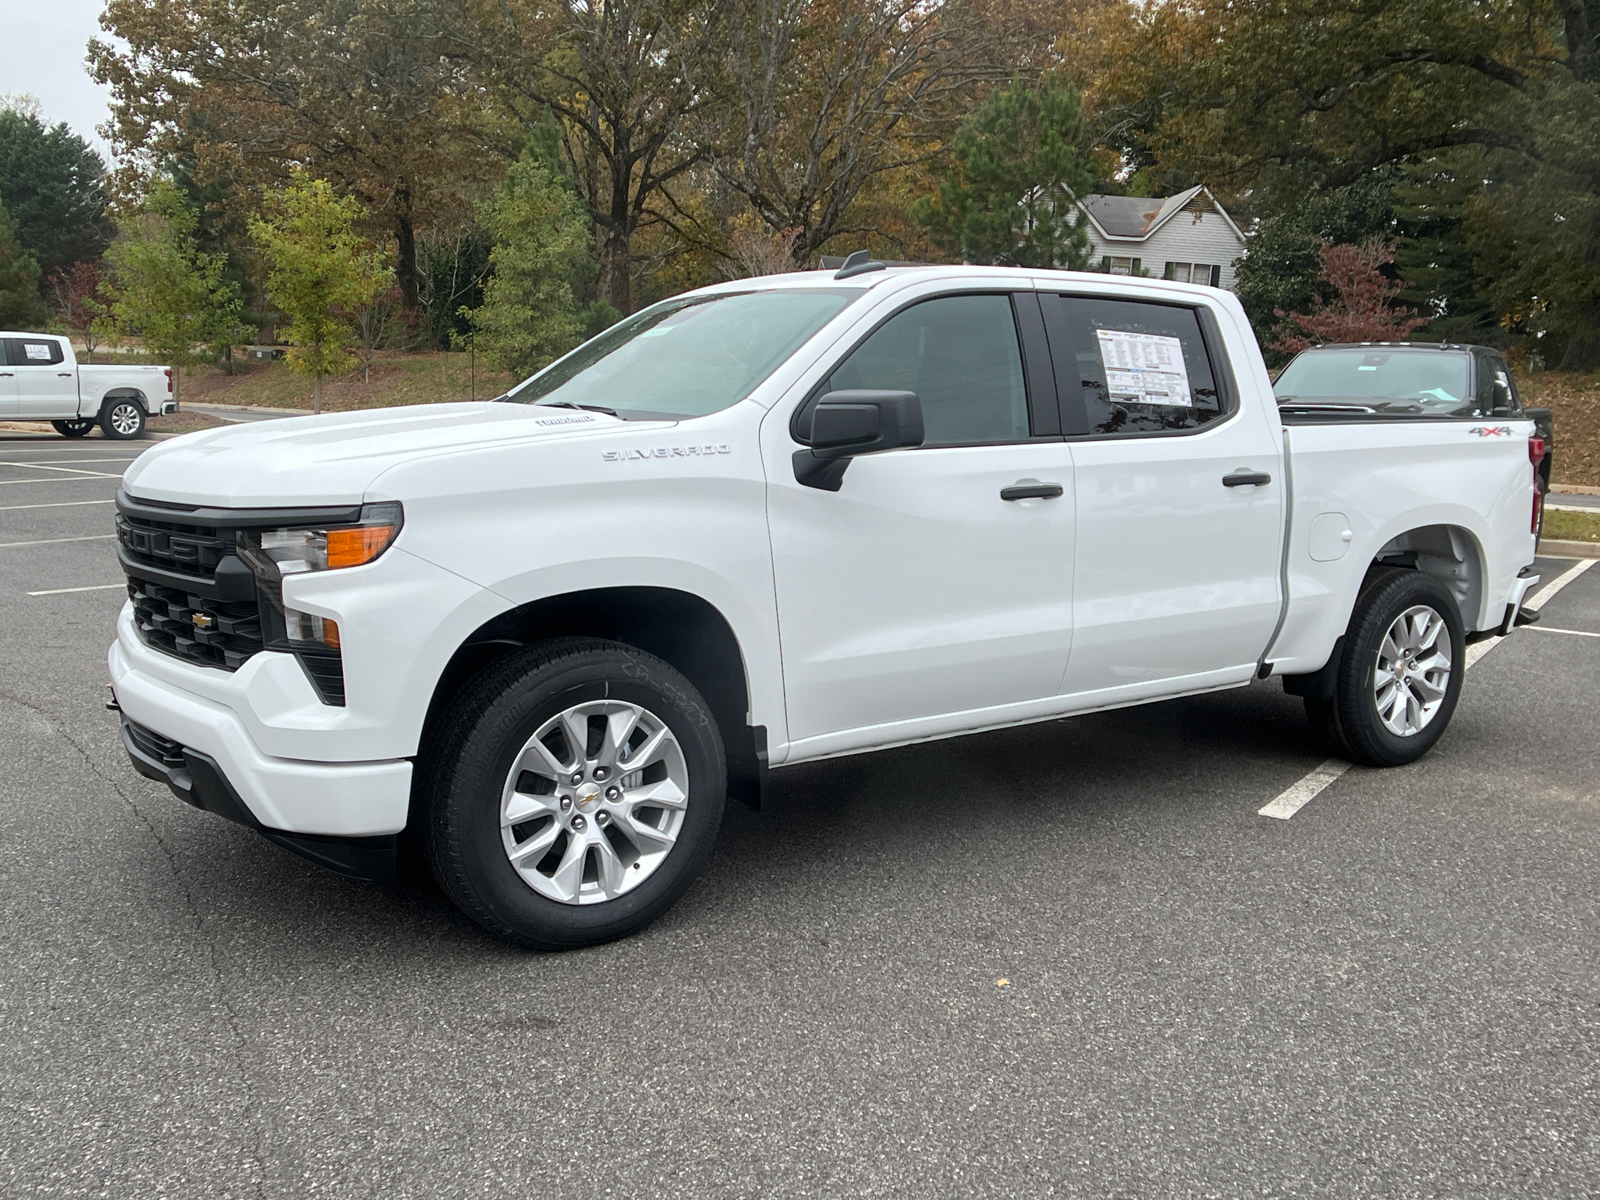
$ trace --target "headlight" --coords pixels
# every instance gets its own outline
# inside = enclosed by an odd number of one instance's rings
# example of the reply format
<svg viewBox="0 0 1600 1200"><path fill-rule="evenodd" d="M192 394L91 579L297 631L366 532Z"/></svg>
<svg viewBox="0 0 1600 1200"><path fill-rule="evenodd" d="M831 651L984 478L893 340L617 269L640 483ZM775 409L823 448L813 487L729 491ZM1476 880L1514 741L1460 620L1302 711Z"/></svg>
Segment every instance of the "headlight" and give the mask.
<svg viewBox="0 0 1600 1200"><path fill-rule="evenodd" d="M333 527L240 530L237 536L237 554L255 573L266 647L295 651L328 702L343 703L342 669L338 665L341 635L335 621L291 608L283 600L282 583L287 576L363 565L377 559L392 543L402 527L403 513L400 503L388 502L363 506L356 523Z"/></svg>

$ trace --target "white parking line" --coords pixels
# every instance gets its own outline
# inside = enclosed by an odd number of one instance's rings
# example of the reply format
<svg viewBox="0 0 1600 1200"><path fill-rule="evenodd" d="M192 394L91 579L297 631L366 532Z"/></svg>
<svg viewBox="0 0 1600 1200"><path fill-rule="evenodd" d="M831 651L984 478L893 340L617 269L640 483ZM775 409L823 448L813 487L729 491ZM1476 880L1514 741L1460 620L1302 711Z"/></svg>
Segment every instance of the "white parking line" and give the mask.
<svg viewBox="0 0 1600 1200"><path fill-rule="evenodd" d="M126 590L127 583L116 583L118 584L96 585L27 592L28 596L32 597L113 589Z"/></svg>
<svg viewBox="0 0 1600 1200"><path fill-rule="evenodd" d="M1326 760L1259 810L1258 816L1287 820L1344 774L1352 764L1340 759L1331 758ZM1567 585L1595 565L1597 560L1588 559L1580 561L1540 591L1523 606L1535 612ZM1464 670L1470 668L1504 638L1496 637L1469 646ZM1550 629L1549 632L1578 632ZM1524 626L1536 629L1540 626Z"/></svg>
<svg viewBox="0 0 1600 1200"><path fill-rule="evenodd" d="M36 540L7 543L0 543L0 548L12 548L93 540L107 540L115 538L116 534L103 534L74 537Z"/></svg>
<svg viewBox="0 0 1600 1200"><path fill-rule="evenodd" d="M1585 631L1581 631L1538 625L1531 625L1524 628L1529 631L1534 632L1554 633L1567 635L1600 638L1600 633Z"/></svg>
<svg viewBox="0 0 1600 1200"><path fill-rule="evenodd" d="M11 511L72 506L103 505L116 503L114 499L95 500L68 502L56 502L27 505L0 506L0 511Z"/></svg>
<svg viewBox="0 0 1600 1200"><path fill-rule="evenodd" d="M92 482L98 479L107 479L120 480L124 477L120 474L94 473L84 473L74 475L39 478L0 480L0 486L13 485L36 485L51 482Z"/></svg>
<svg viewBox="0 0 1600 1200"><path fill-rule="evenodd" d="M76 467L67 467L51 465L43 463L30 463L0 462L0 466L5 466L38 470L55 471L82 476L97 476L111 478L120 478L121 474L113 474L98 472L86 471Z"/></svg>
<svg viewBox="0 0 1600 1200"><path fill-rule="evenodd" d="M115 457L111 456L70 459L51 459L51 463L69 463L74 464L108 462L134 462L138 456ZM13 466L34 467L48 464L32 461L17 462L5 461L0 462L0 466Z"/></svg>

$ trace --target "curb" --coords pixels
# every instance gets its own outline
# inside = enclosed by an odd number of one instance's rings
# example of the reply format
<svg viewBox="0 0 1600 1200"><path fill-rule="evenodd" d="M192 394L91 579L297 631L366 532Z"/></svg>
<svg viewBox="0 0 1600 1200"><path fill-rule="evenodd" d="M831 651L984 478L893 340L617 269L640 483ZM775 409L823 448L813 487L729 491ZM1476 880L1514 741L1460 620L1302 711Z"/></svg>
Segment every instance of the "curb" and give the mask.
<svg viewBox="0 0 1600 1200"><path fill-rule="evenodd" d="M179 413L192 409L201 412L207 409L214 409L230 411L280 414L288 416L315 415L312 410L303 410L295 408L282 408L274 406L249 406L206 401L202 400L183 405Z"/></svg>
<svg viewBox="0 0 1600 1200"><path fill-rule="evenodd" d="M1539 542L1537 555L1544 557L1587 558L1600 558L1600 542L1544 539Z"/></svg>

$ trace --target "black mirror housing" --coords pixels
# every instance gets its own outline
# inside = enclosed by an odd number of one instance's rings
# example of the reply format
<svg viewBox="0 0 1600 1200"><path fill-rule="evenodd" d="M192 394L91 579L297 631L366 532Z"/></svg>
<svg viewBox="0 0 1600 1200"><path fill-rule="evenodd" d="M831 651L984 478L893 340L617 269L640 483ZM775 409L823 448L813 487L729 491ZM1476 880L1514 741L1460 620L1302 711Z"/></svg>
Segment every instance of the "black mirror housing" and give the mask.
<svg viewBox="0 0 1600 1200"><path fill-rule="evenodd" d="M809 449L797 451L793 460L798 483L837 492L849 459L859 455L923 445L925 429L919 396L910 391L864 390L840 390L823 395L815 404L810 419Z"/></svg>

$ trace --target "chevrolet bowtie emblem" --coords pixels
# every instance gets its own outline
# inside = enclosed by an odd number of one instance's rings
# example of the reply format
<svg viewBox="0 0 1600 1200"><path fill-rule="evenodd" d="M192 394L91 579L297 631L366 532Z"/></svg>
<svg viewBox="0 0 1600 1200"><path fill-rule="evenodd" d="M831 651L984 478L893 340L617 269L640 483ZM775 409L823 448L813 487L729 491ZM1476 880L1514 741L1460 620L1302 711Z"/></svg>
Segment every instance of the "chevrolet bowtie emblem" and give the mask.
<svg viewBox="0 0 1600 1200"><path fill-rule="evenodd" d="M212 629L216 624L216 620L213 616L206 614L197 612L192 615L191 619L194 626L199 629L206 630Z"/></svg>

